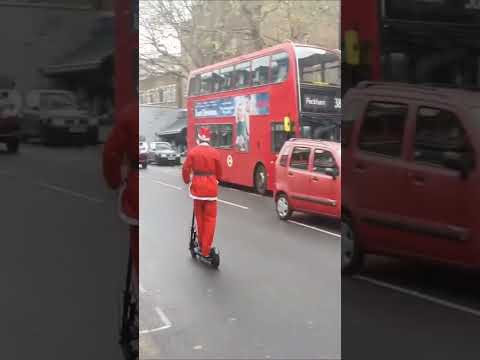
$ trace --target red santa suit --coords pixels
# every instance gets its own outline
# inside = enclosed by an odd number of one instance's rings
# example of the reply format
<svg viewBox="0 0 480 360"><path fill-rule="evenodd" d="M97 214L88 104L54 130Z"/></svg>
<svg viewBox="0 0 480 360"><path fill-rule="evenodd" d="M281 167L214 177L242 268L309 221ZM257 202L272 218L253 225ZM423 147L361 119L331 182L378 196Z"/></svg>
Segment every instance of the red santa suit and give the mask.
<svg viewBox="0 0 480 360"><path fill-rule="evenodd" d="M138 168L139 150L138 143L139 139L138 132L139 120L138 104L132 103L118 113L116 123L109 136L104 146L103 155L103 170L104 176L109 186L113 189L119 190L119 213L121 217L126 223L130 225L130 234L132 261L138 279L139 269L139 231L138 227L139 209L138 199L139 191L139 175ZM126 181L122 173L122 167L126 164Z"/></svg>
<svg viewBox="0 0 480 360"><path fill-rule="evenodd" d="M188 152L188 156L183 165L182 174L183 179L186 184L190 184L189 189L190 197L194 199L194 209L202 255L207 256L209 255L215 232L217 212L218 180L222 175L221 165L218 151L206 142L201 142L200 144ZM200 140L210 140L210 135L208 129L201 129L199 135Z"/></svg>

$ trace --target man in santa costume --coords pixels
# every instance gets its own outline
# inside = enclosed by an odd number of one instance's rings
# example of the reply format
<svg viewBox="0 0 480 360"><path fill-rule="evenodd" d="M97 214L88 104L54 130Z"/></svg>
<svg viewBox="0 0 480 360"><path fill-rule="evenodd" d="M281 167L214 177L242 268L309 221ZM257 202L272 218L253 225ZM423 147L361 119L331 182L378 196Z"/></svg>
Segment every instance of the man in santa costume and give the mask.
<svg viewBox="0 0 480 360"><path fill-rule="evenodd" d="M130 231L130 247L132 258L132 264L135 275L133 279L138 286L139 264L139 227L138 223L139 213L139 172L138 168L139 150L139 138L138 129L139 123L138 119L139 115L138 104L134 102L128 105L119 112L117 121L108 138L105 144L103 152L103 173L107 183L111 188L119 191L119 214L122 220L129 225Z"/></svg>
<svg viewBox="0 0 480 360"><path fill-rule="evenodd" d="M197 141L198 145L188 152L188 156L183 165L182 174L183 180L189 187L190 197L194 199L194 210L197 226L200 247L202 256L207 257L211 256L211 247L213 240L216 226L217 208L218 184L222 174L222 170L218 151L210 145L211 133L209 129L205 127L199 129L198 137Z"/></svg>

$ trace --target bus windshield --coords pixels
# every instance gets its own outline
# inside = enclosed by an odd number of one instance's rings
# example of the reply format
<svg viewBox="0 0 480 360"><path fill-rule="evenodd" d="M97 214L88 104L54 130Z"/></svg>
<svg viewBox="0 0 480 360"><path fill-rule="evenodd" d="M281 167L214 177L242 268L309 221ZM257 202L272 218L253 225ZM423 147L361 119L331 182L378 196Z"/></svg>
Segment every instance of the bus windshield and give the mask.
<svg viewBox="0 0 480 360"><path fill-rule="evenodd" d="M301 46L297 46L295 49L296 56L298 60L299 74L299 79L300 83L304 83L316 85L328 85L341 86L341 79L340 56L334 52L332 52L317 48Z"/></svg>

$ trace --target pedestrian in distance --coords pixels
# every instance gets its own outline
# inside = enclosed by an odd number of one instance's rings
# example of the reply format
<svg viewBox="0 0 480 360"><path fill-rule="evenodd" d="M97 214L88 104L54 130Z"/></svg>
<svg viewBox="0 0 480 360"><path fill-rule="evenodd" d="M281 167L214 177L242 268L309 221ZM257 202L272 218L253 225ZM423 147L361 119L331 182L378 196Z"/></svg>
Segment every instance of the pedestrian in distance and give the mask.
<svg viewBox="0 0 480 360"><path fill-rule="evenodd" d="M194 212L197 226L199 242L202 256L206 258L211 257L212 244L215 232L217 213L218 184L222 174L219 152L215 148L210 145L211 137L211 133L209 129L205 127L199 129L197 144L188 154L186 159L183 165L182 172L183 181L189 186L190 197L194 200Z"/></svg>

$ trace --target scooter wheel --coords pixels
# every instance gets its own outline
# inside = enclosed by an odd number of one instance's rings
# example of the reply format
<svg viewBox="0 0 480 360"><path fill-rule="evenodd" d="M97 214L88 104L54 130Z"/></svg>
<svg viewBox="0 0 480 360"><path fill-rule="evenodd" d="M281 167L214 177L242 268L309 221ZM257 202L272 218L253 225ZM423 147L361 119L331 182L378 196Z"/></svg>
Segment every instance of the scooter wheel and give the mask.
<svg viewBox="0 0 480 360"><path fill-rule="evenodd" d="M212 262L212 267L216 269L219 267L220 263L220 258L219 254L215 254L213 257Z"/></svg>
<svg viewBox="0 0 480 360"><path fill-rule="evenodd" d="M190 249L191 257L194 259L196 259L196 254L194 249Z"/></svg>

